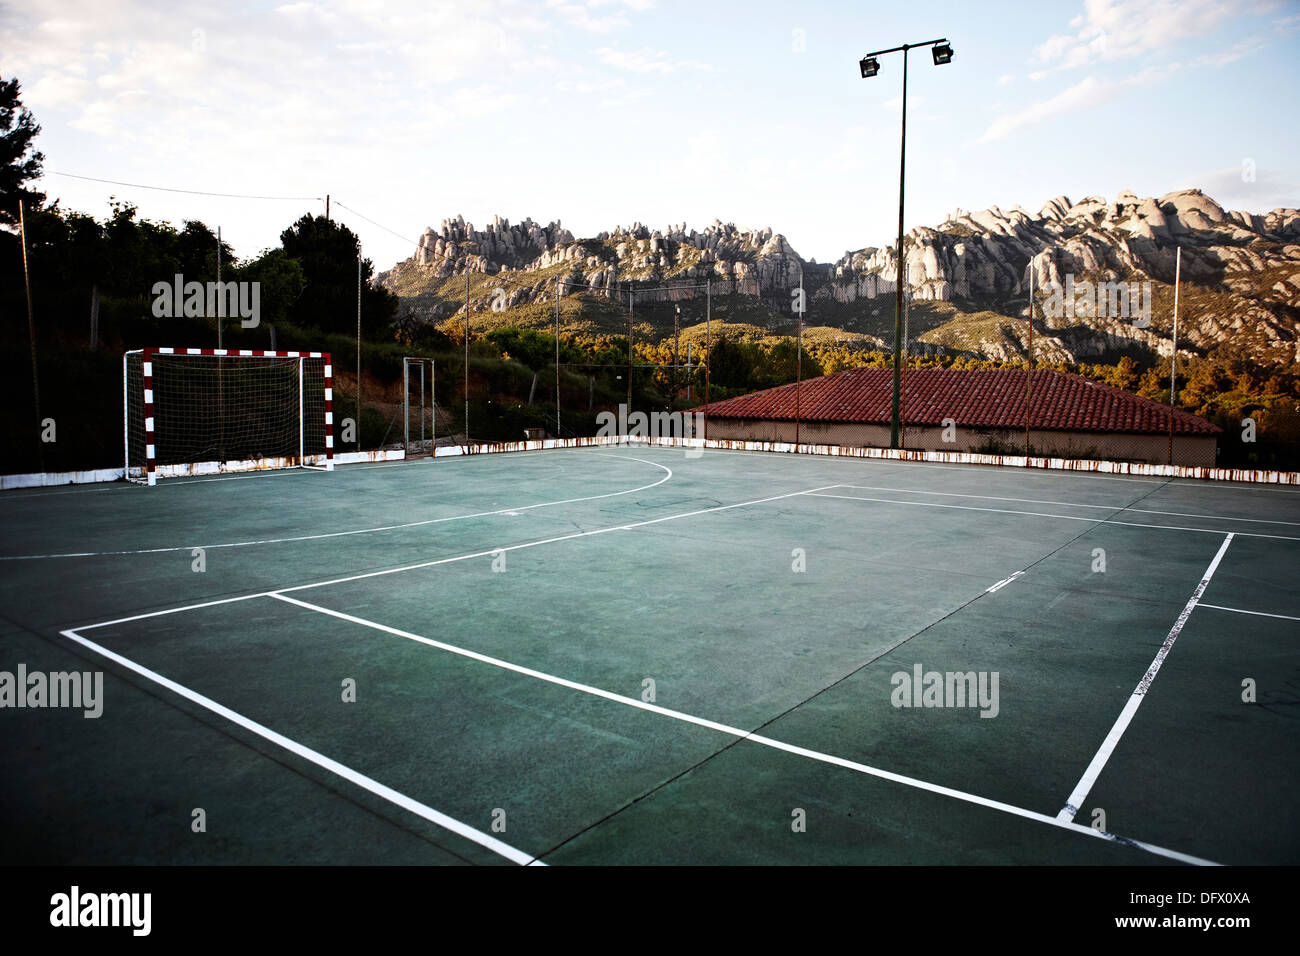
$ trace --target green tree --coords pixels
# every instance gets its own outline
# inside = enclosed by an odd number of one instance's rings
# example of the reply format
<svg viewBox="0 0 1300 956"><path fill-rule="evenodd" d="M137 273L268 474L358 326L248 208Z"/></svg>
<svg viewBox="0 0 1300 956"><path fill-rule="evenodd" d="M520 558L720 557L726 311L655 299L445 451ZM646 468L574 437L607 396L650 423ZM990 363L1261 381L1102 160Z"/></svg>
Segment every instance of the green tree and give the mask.
<svg viewBox="0 0 1300 956"><path fill-rule="evenodd" d="M503 356L519 361L529 368L535 370L553 366L555 359L555 342L553 336L548 336L534 329L522 329L511 327L504 327L487 332L486 339L498 348Z"/></svg>
<svg viewBox="0 0 1300 956"><path fill-rule="evenodd" d="M306 283L301 265L285 253L283 249L273 249L233 271L232 278L244 281L257 281L260 285L260 305L262 321L277 324L288 320L293 306L306 287Z"/></svg>
<svg viewBox="0 0 1300 956"><path fill-rule="evenodd" d="M708 358L712 382L728 388L749 388L753 383L753 368L740 343L732 342L727 336L719 336L712 344L711 351Z"/></svg>
<svg viewBox="0 0 1300 956"><path fill-rule="evenodd" d="M215 233L201 221L187 219L175 238L175 253L179 270L185 276L186 281L195 280L202 281L215 280L218 241ZM221 257L223 268L223 282L231 278L224 270L237 264L231 248L224 240L221 244Z"/></svg>
<svg viewBox="0 0 1300 956"><path fill-rule="evenodd" d="M820 363L805 348L802 352L801 369L797 364L799 350L794 339L786 338L771 347L764 357L761 379L764 387L779 385L795 381L801 371L803 380L823 375Z"/></svg>
<svg viewBox="0 0 1300 956"><path fill-rule="evenodd" d="M25 183L41 175L44 155L33 148L33 141L41 129L28 109L22 106L20 98L20 84L16 79L0 80L0 223L13 224L18 222L20 200L29 209L44 205L45 194L24 188Z"/></svg>
<svg viewBox="0 0 1300 956"><path fill-rule="evenodd" d="M1139 386L1139 371L1137 363L1130 356L1124 356L1112 370L1109 379L1109 384L1128 392L1133 392Z"/></svg>
<svg viewBox="0 0 1300 956"><path fill-rule="evenodd" d="M280 235L284 253L299 263L307 285L289 311L295 324L328 332L350 332L356 329L357 269L360 246L358 238L348 228L322 216L306 214ZM363 336L390 338L398 309L398 298L386 289L371 285L374 273L372 260L361 259L361 277L363 285L361 309Z"/></svg>

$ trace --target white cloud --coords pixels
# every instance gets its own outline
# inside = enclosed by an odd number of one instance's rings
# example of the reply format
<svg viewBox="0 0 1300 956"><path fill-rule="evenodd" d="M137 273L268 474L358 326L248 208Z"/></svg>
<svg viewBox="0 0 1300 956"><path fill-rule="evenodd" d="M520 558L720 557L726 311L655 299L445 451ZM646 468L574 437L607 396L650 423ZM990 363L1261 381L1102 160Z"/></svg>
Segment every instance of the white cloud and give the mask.
<svg viewBox="0 0 1300 956"><path fill-rule="evenodd" d="M603 8L620 7L639 12L650 9L653 5L652 0L584 0L547 0L547 6L561 16L571 26L583 31L595 34L609 34L627 26L630 22L628 18L620 9L609 15L599 16L593 13Z"/></svg>
<svg viewBox="0 0 1300 956"><path fill-rule="evenodd" d="M1225 66L1261 50L1268 45L1269 40L1259 37L1253 37L1238 42L1227 48L1216 53L1203 55L1192 60L1190 65L1194 68L1217 68Z"/></svg>
<svg viewBox="0 0 1300 956"><path fill-rule="evenodd" d="M1036 47L1034 60L1054 68L1074 68L1097 62L1127 58L1174 46L1181 40L1210 34L1224 25L1247 16L1266 12L1276 6L1272 0L1085 0L1084 13L1069 22L1075 33L1053 35Z"/></svg>
<svg viewBox="0 0 1300 956"><path fill-rule="evenodd" d="M1060 115L1096 108L1116 100L1130 88L1158 81L1178 68L1176 64L1164 67L1150 67L1121 81L1098 80L1095 76L1089 76L1048 99L1037 102L1018 112L996 117L977 142L984 143L1002 139L1014 132Z"/></svg>
<svg viewBox="0 0 1300 956"><path fill-rule="evenodd" d="M625 51L613 46L606 46L593 51L600 62L613 67L639 73L672 73L682 70L710 70L709 65L693 60L671 60L666 51L655 51L644 47L636 51Z"/></svg>
<svg viewBox="0 0 1300 956"><path fill-rule="evenodd" d="M998 86L1006 86L1014 82L1014 75L1006 74L999 77L997 81Z"/></svg>

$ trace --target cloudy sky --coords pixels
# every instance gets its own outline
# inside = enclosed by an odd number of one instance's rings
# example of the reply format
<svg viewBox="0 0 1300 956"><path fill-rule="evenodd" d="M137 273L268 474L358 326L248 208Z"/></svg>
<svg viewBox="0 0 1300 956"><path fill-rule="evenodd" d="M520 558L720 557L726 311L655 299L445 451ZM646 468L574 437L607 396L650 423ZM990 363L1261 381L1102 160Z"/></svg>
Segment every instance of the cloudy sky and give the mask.
<svg viewBox="0 0 1300 956"><path fill-rule="evenodd" d="M479 226L491 218L559 220L579 236L629 223L706 225L715 219L782 231L802 255L827 262L851 248L887 244L896 230L902 55L884 57L877 78L859 78L859 57L876 49L947 36L956 51L951 65L935 67L925 49L909 57L907 225L937 224L954 207L1022 206L1033 211L1054 195L1153 195L1198 186L1230 208L1258 211L1300 204L1300 137L1295 119L1300 90L1300 4L1292 0L1071 0L894 3L695 0L341 0L337 2L190 2L186 0L0 0L0 77L20 79L25 103L41 123L47 174L40 186L65 206L104 217L112 195L133 202L148 219L219 225L239 256L253 257L304 211L323 212L326 192L380 269L408 256L423 228L460 213ZM211 192L294 198L234 199L107 185L60 174Z"/></svg>

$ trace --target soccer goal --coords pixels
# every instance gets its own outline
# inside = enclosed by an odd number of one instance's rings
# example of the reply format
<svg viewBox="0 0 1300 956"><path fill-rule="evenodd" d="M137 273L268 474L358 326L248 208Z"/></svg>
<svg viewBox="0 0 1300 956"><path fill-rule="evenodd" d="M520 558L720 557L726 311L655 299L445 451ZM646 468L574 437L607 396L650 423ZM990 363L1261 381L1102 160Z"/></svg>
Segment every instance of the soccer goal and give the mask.
<svg viewBox="0 0 1300 956"><path fill-rule="evenodd" d="M432 454L436 444L436 406L435 395L436 373L433 359L407 356L403 358L403 393L404 443L405 453L408 457ZM416 397L411 396L413 385L418 393ZM428 397L428 403L426 408L426 393Z"/></svg>
<svg viewBox="0 0 1300 956"><path fill-rule="evenodd" d="M128 480L153 486L157 478L298 467L333 470L333 407L331 354L319 352L160 348L127 351L123 361L123 396L125 473Z"/></svg>

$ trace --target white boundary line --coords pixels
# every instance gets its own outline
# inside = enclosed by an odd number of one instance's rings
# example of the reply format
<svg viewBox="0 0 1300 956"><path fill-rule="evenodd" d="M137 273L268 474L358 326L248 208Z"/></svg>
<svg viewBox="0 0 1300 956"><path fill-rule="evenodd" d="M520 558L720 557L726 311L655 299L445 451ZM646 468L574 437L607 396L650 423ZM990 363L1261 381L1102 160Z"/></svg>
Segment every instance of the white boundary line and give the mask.
<svg viewBox="0 0 1300 956"><path fill-rule="evenodd" d="M601 457L609 457L619 461L638 461L664 470L667 474L656 482L616 492L499 509L493 511L451 516L372 528L270 539L220 543L208 545L191 545L137 550L0 556L0 561L12 561L136 555L188 551L198 547L208 550L289 543L391 531L468 519L516 513L541 508L626 495L650 489L673 479L673 471L665 465L632 456L609 455L597 453ZM284 472L278 474L289 474L297 472Z"/></svg>
<svg viewBox="0 0 1300 956"><path fill-rule="evenodd" d="M1293 621L1300 621L1300 617L1235 608L1205 603L1200 603L1200 607L1243 614L1288 620Z"/></svg>
<svg viewBox="0 0 1300 956"><path fill-rule="evenodd" d="M1234 533L1228 533L1219 549L1143 677L1139 682L1092 760L1057 816L1061 821L1073 821L1087 796L1126 730L1182 630L1205 590L1234 537Z"/></svg>
<svg viewBox="0 0 1300 956"><path fill-rule="evenodd" d="M271 593L270 597L316 612L529 677L648 712L698 726L774 749L853 770L857 772L1009 814L1140 848L1155 854L1198 865L1214 865L1211 861L1122 837L1020 807L791 744L736 727L618 694L590 685L570 680L467 649L277 593Z"/></svg>
<svg viewBox="0 0 1300 956"><path fill-rule="evenodd" d="M1200 466L1159 465L1099 460L1082 460L1036 457L986 455L971 453L910 450L817 444L685 438L648 438L621 436L598 437L442 447L434 449L434 458L510 453L526 451L637 444L649 446L709 449L766 454L791 454L800 456L918 463L985 466L1021 469L1025 472L1058 472L1059 476L1078 475L1132 481L1141 479L1120 477L1132 475L1160 478L1183 478L1212 482L1229 482L1237 484L1300 485L1300 472L1212 468Z"/></svg>
<svg viewBox="0 0 1300 956"><path fill-rule="evenodd" d="M1134 513L1196 518L1210 520L1273 524L1300 527L1300 522L1249 518L1198 513L1186 513L1136 508L1111 504L1094 504L1062 501L1051 499L1031 499L985 495L954 493L926 490L875 486L843 485L843 487L859 490L866 490L994 501L1047 504L1068 507L1097 509L1113 511L1119 509Z"/></svg>
<svg viewBox="0 0 1300 956"><path fill-rule="evenodd" d="M282 748L405 810L483 847L515 863L522 865L546 865L533 856L473 827L413 799L349 767L268 728L217 702L83 637L74 629L59 632L64 636Z"/></svg>
<svg viewBox="0 0 1300 956"><path fill-rule="evenodd" d="M154 488L181 488L202 483L221 481L300 476L309 471L321 472L320 467L313 467L249 473L212 478L176 478L157 484ZM133 487L115 482L87 487L80 487L65 491L34 492L22 495L0 495L0 503L12 501L25 501L33 498L114 491L132 493ZM340 473L348 475L364 470L393 469L399 466L417 467L429 465L433 458L421 458L394 459L372 463L345 463L349 466ZM482 455L451 457L440 463L438 468L455 461L482 459ZM514 452L518 457L535 457L547 454L545 450ZM335 465L339 464L336 456Z"/></svg>
<svg viewBox="0 0 1300 956"><path fill-rule="evenodd" d="M1001 589L1026 573L1026 571L1022 570L1016 572L986 589L985 593L995 593Z"/></svg>
<svg viewBox="0 0 1300 956"><path fill-rule="evenodd" d="M1003 509L978 507L930 502L908 501L870 497L826 494L821 492L808 492L808 496L892 504L911 507L928 507L1048 518L1091 523L1095 525L1106 524L1163 530L1196 532L1220 535L1226 533L1221 530L1123 521L1109 519ZM1237 536L1295 541L1300 541L1300 537L1238 531L1232 533ZM1124 510L1121 506L1115 506L1114 510L1118 512Z"/></svg>

